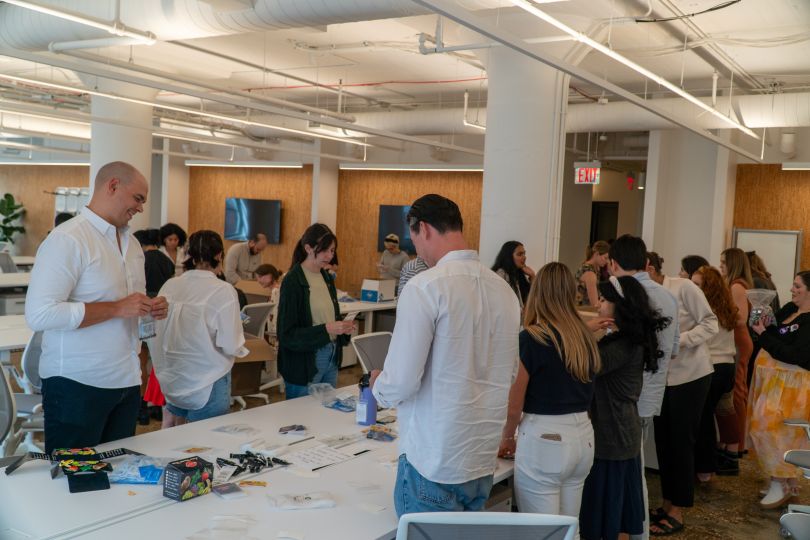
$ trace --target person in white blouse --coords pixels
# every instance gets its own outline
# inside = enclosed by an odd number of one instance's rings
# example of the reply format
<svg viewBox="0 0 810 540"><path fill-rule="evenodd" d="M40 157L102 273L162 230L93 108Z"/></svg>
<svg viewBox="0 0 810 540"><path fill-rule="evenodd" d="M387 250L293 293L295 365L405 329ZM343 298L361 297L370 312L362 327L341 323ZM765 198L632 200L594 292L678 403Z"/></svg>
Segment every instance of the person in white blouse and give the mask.
<svg viewBox="0 0 810 540"><path fill-rule="evenodd" d="M186 269L182 276L169 279L159 292L169 301L168 318L156 325L156 336L149 344L156 375L167 402L166 408L175 425L226 414L230 406L231 371L235 357L247 356L236 289L216 276L217 268L221 265L224 251L221 237L215 231L203 230L191 235L188 243Z"/></svg>
<svg viewBox="0 0 810 540"><path fill-rule="evenodd" d="M462 233L462 217L455 202L438 195L426 195L414 202L407 216L412 238L418 253L430 268L412 278L399 297L396 325L383 371L372 371L372 390L378 402L386 407L397 406L400 432L400 456L394 496L397 515L414 512L482 510L492 485L501 433L506 420L509 390L517 372L520 309L516 295L504 280L480 263L477 252L467 249Z"/></svg>
<svg viewBox="0 0 810 540"><path fill-rule="evenodd" d="M149 184L138 170L125 162L111 162L100 168L96 177L92 199L79 215L55 228L39 247L26 298L25 317L31 330L43 332L42 351L39 368L42 384L46 453L58 448L89 447L134 435L140 400L139 326L138 317L150 315L158 319L166 317L167 307L164 297L149 298L145 293L144 256L139 243L130 232L128 224L132 217L143 211Z"/></svg>

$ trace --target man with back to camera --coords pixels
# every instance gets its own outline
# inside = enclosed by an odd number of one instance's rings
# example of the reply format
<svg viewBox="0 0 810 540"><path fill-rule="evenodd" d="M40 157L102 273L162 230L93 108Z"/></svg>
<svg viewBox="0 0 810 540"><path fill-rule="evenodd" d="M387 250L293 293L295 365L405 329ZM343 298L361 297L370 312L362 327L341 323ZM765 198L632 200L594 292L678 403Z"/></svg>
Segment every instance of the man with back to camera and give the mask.
<svg viewBox="0 0 810 540"><path fill-rule="evenodd" d="M633 535L633 538L649 538L649 511L648 493L644 469L644 455L643 446L649 435L654 417L660 414L667 378L668 365L671 358L677 356L680 337L677 300L668 290L653 280L647 272L647 249L644 241L640 238L625 234L612 242L609 253L608 272L617 277L632 275L646 290L652 308L660 312L661 316L669 318L670 322L665 328L657 332L658 345L663 354L658 360L658 368L656 372L643 371L643 385L637 406L643 429L641 458L643 492L645 522L642 535Z"/></svg>
<svg viewBox="0 0 810 540"><path fill-rule="evenodd" d="M56 448L92 446L134 435L140 400L140 382L138 317L151 314L156 319L166 318L168 305L163 297L151 299L145 294L144 256L139 243L130 232L128 224L134 215L143 211L148 191L147 180L132 166L123 162L110 162L98 171L92 200L77 216L53 230L38 249L26 300L25 319L32 330L43 332L42 351L39 368L42 384L46 453Z"/></svg>
<svg viewBox="0 0 810 540"><path fill-rule="evenodd" d="M394 497L397 514L433 511L461 511L482 509L491 489L500 434L506 419L509 390L517 369L520 312L517 297L505 281L480 263L477 252L467 249L462 233L462 218L456 203L442 196L430 194L415 201L406 217L417 252L430 268L412 278L402 292L397 307L397 321L383 371L372 371L372 390L379 403L386 407L397 406L400 430L400 455Z"/></svg>
<svg viewBox="0 0 810 540"><path fill-rule="evenodd" d="M268 243L266 235L262 233L256 233L250 237L248 241L235 244L228 249L224 263L225 279L234 286L239 280L251 280L255 278L255 271L261 264L261 252L267 247Z"/></svg>

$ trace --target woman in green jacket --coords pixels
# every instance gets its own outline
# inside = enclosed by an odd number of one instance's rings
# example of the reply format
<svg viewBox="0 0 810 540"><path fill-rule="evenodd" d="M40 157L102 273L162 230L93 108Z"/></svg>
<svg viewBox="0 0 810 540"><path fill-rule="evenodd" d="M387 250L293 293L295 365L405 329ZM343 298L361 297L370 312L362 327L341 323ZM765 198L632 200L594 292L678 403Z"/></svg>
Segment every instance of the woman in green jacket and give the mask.
<svg viewBox="0 0 810 540"><path fill-rule="evenodd" d="M354 323L341 320L334 281L324 269L333 259L337 244L337 238L327 225L315 223L306 230L294 250L291 268L284 278L281 285L278 312L277 334L279 342L278 368L285 381L286 398L291 399L307 395L309 383L327 383L336 386L338 369L342 359L342 347L348 343Z"/></svg>

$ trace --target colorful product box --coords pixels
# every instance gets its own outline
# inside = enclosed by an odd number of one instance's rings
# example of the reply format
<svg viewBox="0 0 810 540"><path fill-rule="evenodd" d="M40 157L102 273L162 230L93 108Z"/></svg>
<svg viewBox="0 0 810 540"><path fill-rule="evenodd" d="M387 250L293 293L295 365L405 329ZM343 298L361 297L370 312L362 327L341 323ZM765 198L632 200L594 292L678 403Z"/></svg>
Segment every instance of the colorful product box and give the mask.
<svg viewBox="0 0 810 540"><path fill-rule="evenodd" d="M197 456L181 459L169 463L165 470L163 495L177 501L185 501L211 492L213 472L213 464Z"/></svg>

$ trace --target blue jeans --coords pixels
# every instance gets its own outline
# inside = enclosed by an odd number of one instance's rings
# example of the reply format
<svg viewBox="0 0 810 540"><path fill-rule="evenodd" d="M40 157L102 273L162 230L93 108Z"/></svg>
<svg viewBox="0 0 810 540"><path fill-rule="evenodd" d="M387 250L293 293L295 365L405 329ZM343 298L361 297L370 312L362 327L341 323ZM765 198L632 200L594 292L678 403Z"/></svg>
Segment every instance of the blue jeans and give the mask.
<svg viewBox="0 0 810 540"><path fill-rule="evenodd" d="M167 403L166 407L168 411L177 416L184 418L190 422L198 421L223 415L229 413L230 409L231 377L230 371L213 384L209 398L207 402L202 408L195 410L184 409Z"/></svg>
<svg viewBox="0 0 810 540"><path fill-rule="evenodd" d="M408 513L452 511L475 511L482 510L490 492L493 482L492 476L486 476L460 484L444 484L433 482L423 477L408 461L404 453L399 458L398 468L394 494L395 509L399 517Z"/></svg>
<svg viewBox="0 0 810 540"><path fill-rule="evenodd" d="M320 383L327 383L336 388L338 369L334 360L336 352L336 344L331 342L315 352L316 373L313 379L309 384ZM293 399L304 396L309 395L308 385L299 385L285 382L285 393L286 399Z"/></svg>

